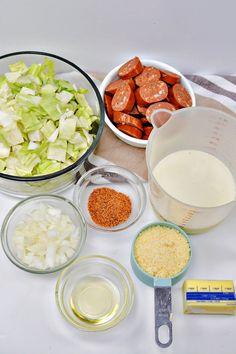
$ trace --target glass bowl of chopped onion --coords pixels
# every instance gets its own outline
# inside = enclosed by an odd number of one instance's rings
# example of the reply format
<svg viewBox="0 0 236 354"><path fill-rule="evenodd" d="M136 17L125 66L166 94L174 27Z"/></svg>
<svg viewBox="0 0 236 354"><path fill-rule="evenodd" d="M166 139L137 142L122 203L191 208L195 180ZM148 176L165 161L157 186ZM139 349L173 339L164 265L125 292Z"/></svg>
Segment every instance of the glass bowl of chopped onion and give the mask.
<svg viewBox="0 0 236 354"><path fill-rule="evenodd" d="M0 191L12 195L23 197L44 193L54 193L59 192L75 183L86 167L100 139L104 125L104 109L101 96L94 82L85 71L75 64L66 59L50 53L31 51L21 51L0 56Z"/></svg>
<svg viewBox="0 0 236 354"><path fill-rule="evenodd" d="M23 270L33 273L45 274L58 271L67 266L76 259L82 249L86 239L86 224L80 210L69 200L61 196L43 194L24 199L9 211L4 220L1 231L1 239L4 252L11 262Z"/></svg>
<svg viewBox="0 0 236 354"><path fill-rule="evenodd" d="M133 225L140 217L143 213L146 205L146 192L143 184L141 180L137 175L126 169L116 165L104 165L106 166L96 167L90 170L81 177L77 183L74 190L74 204L80 208L87 224L94 229L104 231L121 231Z"/></svg>

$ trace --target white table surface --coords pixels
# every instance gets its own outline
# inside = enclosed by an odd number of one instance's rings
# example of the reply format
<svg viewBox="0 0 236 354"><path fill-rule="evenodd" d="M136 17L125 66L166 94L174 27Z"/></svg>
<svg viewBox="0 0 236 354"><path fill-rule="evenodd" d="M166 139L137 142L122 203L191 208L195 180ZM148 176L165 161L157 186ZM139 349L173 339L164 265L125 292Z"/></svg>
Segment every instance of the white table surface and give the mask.
<svg viewBox="0 0 236 354"><path fill-rule="evenodd" d="M121 263L130 271L135 287L135 305L129 316L116 327L105 332L93 333L82 332L73 327L63 319L57 309L54 298L54 289L59 274L47 275L33 275L19 269L10 262L0 247L0 282L1 286L0 299L0 354L145 354L164 353L185 354L205 353L210 354L235 354L236 316L212 315L184 315L182 311L182 304L181 281L172 288L173 324L173 345L167 349L161 349L155 344L154 335L154 295L153 289L146 286L136 279L131 269L129 261L131 242L138 230L145 224L158 220L148 203L143 216L136 224L126 231L118 233L99 233L89 229L86 243L82 255L100 254L112 257ZM204 279L232 279L236 282L236 208L229 217L219 226L206 234L191 237L193 249L193 260L186 278ZM0 223L9 209L19 200L0 194ZM72 198L72 188L63 194Z"/></svg>

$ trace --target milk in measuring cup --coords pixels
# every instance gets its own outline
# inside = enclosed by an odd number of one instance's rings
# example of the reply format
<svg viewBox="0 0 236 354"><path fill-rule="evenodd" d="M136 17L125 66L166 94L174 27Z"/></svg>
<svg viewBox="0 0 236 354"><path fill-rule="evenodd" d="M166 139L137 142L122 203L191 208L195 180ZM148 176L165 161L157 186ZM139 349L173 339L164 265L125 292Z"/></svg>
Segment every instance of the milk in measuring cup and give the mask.
<svg viewBox="0 0 236 354"><path fill-rule="evenodd" d="M226 204L234 200L235 198L235 183L233 175L225 164L220 160L211 154L197 150L180 150L168 155L157 163L153 170L153 175L159 185L172 197L184 203L198 207L214 207Z"/></svg>

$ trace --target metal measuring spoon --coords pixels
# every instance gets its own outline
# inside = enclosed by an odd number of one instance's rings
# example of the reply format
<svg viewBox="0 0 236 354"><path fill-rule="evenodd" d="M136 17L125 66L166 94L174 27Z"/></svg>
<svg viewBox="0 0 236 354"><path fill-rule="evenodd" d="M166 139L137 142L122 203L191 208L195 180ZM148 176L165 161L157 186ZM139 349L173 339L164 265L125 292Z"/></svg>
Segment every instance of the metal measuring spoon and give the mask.
<svg viewBox="0 0 236 354"><path fill-rule="evenodd" d="M172 333L172 324L171 317L172 313L171 296L171 286L178 282L185 274L190 264L192 253L191 247L189 239L187 235L184 231L174 224L164 222L160 223L153 223L146 226L141 230L135 238L132 245L131 256L131 265L134 272L137 277L144 283L154 288L155 315L155 336L156 342L160 347L165 348L171 345L173 336ZM140 233L149 228L155 226L159 226L164 227L173 228L180 232L187 241L189 245L189 258L187 263L180 273L176 273L173 277L169 278L162 278L154 277L148 273L145 272L139 265L136 260L134 252L134 248L136 240L139 237ZM162 326L167 326L169 330L169 340L165 343L161 342L159 335L159 331Z"/></svg>

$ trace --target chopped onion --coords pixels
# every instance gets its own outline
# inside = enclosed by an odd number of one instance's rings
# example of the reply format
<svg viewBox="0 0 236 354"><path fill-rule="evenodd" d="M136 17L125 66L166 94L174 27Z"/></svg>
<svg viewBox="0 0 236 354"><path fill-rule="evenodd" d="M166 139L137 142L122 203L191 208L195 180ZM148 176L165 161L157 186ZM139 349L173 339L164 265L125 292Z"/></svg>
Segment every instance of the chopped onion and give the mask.
<svg viewBox="0 0 236 354"><path fill-rule="evenodd" d="M28 145L28 150L36 150L40 145L39 144L32 141L30 141Z"/></svg>
<svg viewBox="0 0 236 354"><path fill-rule="evenodd" d="M31 267L43 270L56 267L68 261L74 254L79 242L79 232L69 216L65 214L59 209L46 204L39 204L38 208L33 210L32 212L24 216L22 221L16 226L13 236L13 240L14 252L17 258L23 263Z"/></svg>

